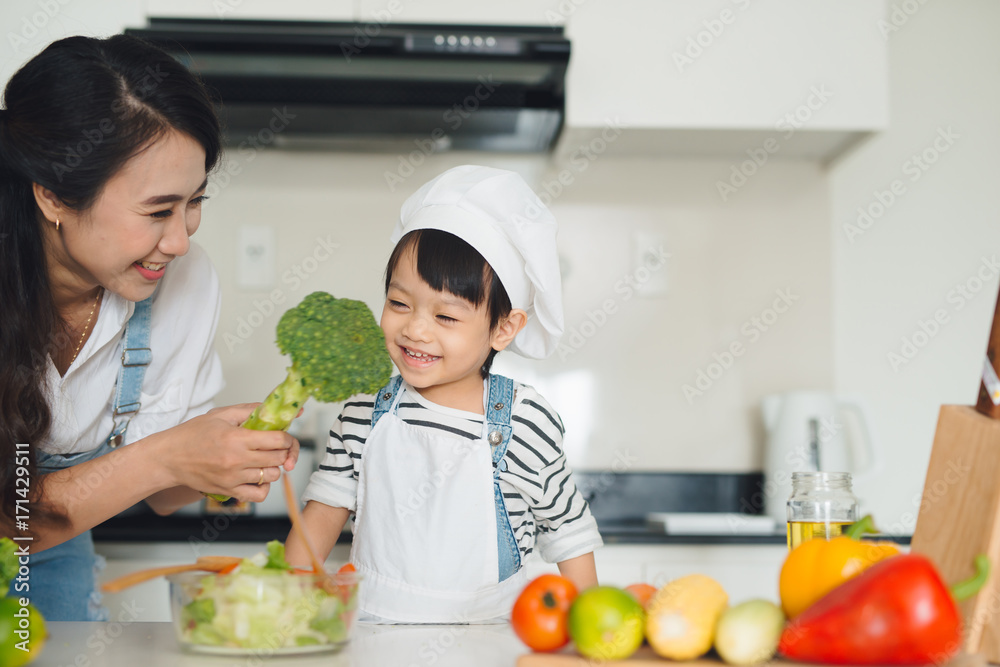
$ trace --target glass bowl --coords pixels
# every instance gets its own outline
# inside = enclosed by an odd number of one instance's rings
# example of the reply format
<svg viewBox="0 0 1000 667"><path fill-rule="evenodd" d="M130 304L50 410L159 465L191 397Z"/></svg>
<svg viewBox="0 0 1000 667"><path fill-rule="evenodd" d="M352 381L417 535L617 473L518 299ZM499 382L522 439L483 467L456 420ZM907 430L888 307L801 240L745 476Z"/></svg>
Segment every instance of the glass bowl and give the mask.
<svg viewBox="0 0 1000 667"><path fill-rule="evenodd" d="M285 655L339 650L348 642L354 623L361 577L356 573L330 574L325 578L319 575L277 571L264 574L235 573L223 575L200 572L187 572L169 576L172 619L178 641L185 649L197 652L230 655Z"/></svg>

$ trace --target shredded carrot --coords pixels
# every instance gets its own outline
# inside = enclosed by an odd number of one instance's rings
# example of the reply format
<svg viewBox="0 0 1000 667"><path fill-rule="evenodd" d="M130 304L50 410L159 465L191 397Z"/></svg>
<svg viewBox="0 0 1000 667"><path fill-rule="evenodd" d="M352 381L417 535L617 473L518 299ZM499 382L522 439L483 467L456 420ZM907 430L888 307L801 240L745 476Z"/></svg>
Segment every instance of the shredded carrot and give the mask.
<svg viewBox="0 0 1000 667"><path fill-rule="evenodd" d="M239 567L240 563L236 562L229 565L220 570L219 574L223 575L231 573Z"/></svg>

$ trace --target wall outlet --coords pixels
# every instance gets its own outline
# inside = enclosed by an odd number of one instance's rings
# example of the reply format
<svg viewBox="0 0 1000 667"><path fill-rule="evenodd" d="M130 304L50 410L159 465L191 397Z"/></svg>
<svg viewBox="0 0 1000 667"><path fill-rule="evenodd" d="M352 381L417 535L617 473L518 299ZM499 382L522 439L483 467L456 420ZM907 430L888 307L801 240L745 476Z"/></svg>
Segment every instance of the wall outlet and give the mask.
<svg viewBox="0 0 1000 667"><path fill-rule="evenodd" d="M239 227L237 248L238 256L238 287L245 289L268 289L275 284L276 262L275 231L273 227L260 225L248 226Z"/></svg>

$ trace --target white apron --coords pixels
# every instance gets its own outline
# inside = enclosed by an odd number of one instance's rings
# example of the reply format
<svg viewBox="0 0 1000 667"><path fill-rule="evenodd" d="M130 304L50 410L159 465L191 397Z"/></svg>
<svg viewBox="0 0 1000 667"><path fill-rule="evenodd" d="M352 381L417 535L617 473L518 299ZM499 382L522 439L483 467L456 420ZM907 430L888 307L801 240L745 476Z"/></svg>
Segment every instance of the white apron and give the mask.
<svg viewBox="0 0 1000 667"><path fill-rule="evenodd" d="M351 562L364 577L359 594L359 609L366 620L411 623L470 623L496 621L508 615L527 578L523 568L499 582L497 512L494 496L494 472L485 416L482 437L475 441L439 430L410 426L395 414L404 390L398 389L390 408L375 424L362 451Z"/></svg>

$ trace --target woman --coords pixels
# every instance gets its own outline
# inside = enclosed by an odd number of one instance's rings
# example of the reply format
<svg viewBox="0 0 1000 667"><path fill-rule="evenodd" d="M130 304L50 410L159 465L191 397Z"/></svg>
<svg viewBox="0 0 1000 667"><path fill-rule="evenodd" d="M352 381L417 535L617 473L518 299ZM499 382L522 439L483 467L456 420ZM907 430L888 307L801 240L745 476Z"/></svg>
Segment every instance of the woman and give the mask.
<svg viewBox="0 0 1000 667"><path fill-rule="evenodd" d="M199 225L208 173L220 157L220 128L202 84L167 54L133 37L117 36L102 40L75 36L54 43L20 69L8 83L0 116L0 488L3 495L2 534L30 538L30 589L19 589L49 620L99 620L104 613L94 586L94 554L89 529L143 499L159 514L169 513L208 492L261 502L283 467L294 467L299 443L283 432L255 432L238 428L254 405L209 409L223 379L212 343L218 316L219 286L206 254L188 241Z"/></svg>

